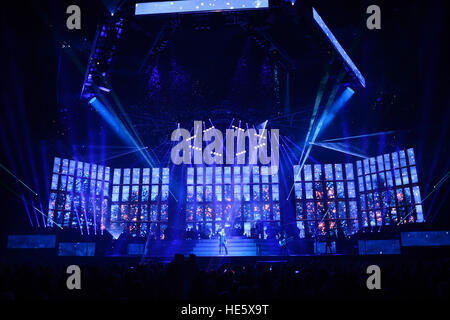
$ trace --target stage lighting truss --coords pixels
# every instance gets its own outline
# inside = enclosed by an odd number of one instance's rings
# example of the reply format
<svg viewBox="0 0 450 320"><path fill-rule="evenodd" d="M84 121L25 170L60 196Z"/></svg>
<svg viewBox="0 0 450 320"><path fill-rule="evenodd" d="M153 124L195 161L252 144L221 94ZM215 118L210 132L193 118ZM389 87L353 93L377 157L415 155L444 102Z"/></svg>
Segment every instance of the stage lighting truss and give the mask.
<svg viewBox="0 0 450 320"><path fill-rule="evenodd" d="M152 58L161 53L165 50L169 41L173 34L176 30L180 23L179 19L171 19L170 21L162 25L160 29L148 51L139 70L141 73L145 68L145 73L149 73L153 66L150 62Z"/></svg>
<svg viewBox="0 0 450 320"><path fill-rule="evenodd" d="M117 14L107 17L104 24L98 28L96 34L89 59L81 93L81 98L87 100L91 99L99 91L107 93L111 91L111 89L108 84L108 75L114 54L116 50L123 31L124 19Z"/></svg>
<svg viewBox="0 0 450 320"><path fill-rule="evenodd" d="M348 55L344 49L334 35L314 8L312 8L313 12L313 18L314 20L320 28L323 33L327 38L332 45L339 54L340 58L344 61L344 66L349 73L353 75L353 77L356 81L360 87L364 88L366 87L365 78L352 60Z"/></svg>
<svg viewBox="0 0 450 320"><path fill-rule="evenodd" d="M183 0L177 1L156 1L140 3L136 3L135 8L135 15L144 15L167 14L197 13L202 12L214 12L230 10L244 10L265 9L269 7L269 0L217 0L205 1Z"/></svg>
<svg viewBox="0 0 450 320"><path fill-rule="evenodd" d="M152 67L151 60L163 52L166 48L175 31L182 25L183 27L190 26L195 31L206 31L214 29L217 24L217 16L212 17L210 13L198 13L194 15L183 15L179 14L175 15L166 23L162 25L147 53L140 68L140 72L149 73ZM284 69L288 71L294 71L296 67L293 59L266 33L260 28L249 23L246 17L238 12L230 11L219 12L223 20L219 19L223 25L239 25L250 37L258 46L267 51L274 61L280 65Z"/></svg>
<svg viewBox="0 0 450 320"><path fill-rule="evenodd" d="M262 29L257 27L243 21L239 23L239 24L243 30L249 33L251 38L258 46L267 51L272 58L287 71L294 71L296 67L294 60L266 33Z"/></svg>
<svg viewBox="0 0 450 320"><path fill-rule="evenodd" d="M174 15L165 23L161 27L153 42L148 50L139 70L139 72L148 73L150 72L153 66L151 62L153 58L164 52L175 31L182 25L184 28L188 26L192 28L195 31L208 31L213 29L218 25L222 23L225 25L239 25L241 22L241 16L237 13L233 11L225 11L220 13L223 20L219 19L220 22L217 22L217 16L212 16L211 13L197 13L194 15L186 15L178 14Z"/></svg>

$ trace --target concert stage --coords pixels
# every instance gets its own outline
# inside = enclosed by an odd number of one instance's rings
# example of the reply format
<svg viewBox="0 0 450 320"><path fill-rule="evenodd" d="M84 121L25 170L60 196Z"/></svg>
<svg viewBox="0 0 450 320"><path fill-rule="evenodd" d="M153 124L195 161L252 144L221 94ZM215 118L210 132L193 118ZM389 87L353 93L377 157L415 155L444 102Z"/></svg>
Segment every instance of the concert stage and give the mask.
<svg viewBox="0 0 450 320"><path fill-rule="evenodd" d="M152 264L166 265L180 260L187 261L194 258L198 266L205 270L221 269L233 266L253 266L270 269L276 266L323 264L341 265L358 263L362 264L402 262L411 261L415 262L422 259L433 261L450 255L450 242L449 231L443 231L438 242L403 244L400 251L392 251L392 244L385 245L386 240L374 240L371 245L373 248L371 252L365 252L358 247L358 243L344 249L340 247L331 254L325 254L322 247L321 252L315 251L313 242L307 243L289 243L289 255L280 255L280 247L271 241L246 239L231 241L228 255L218 253L218 240L157 241L152 247L146 256L141 251L135 252L138 243L130 243L127 247L128 252L113 252L109 249L116 247L117 243L107 249L101 247L101 242L97 242L99 250L95 250L87 255L81 248L85 245L81 242L72 243L76 246L69 252L62 252L58 245L54 248L41 249L33 248L21 248L9 249L5 254L7 265L22 264L33 264L67 265L74 264L86 266L108 266L117 265L134 266ZM258 253L257 242L262 246L261 254ZM424 234L423 238L429 238L430 234ZM326 243L320 243L323 247Z"/></svg>
<svg viewBox="0 0 450 320"><path fill-rule="evenodd" d="M255 260L276 260L302 256L322 256L328 254L332 256L392 256L416 254L429 255L436 253L441 254L449 251L450 245L450 230L437 230L411 225L389 232L375 233L360 233L354 237L346 239L334 239L330 244L330 250L326 251L326 242L321 240L315 241L304 239L288 239L287 244L287 253L282 251L279 241L275 239L251 239L239 237L230 237L226 244L228 254L223 250L219 253L219 239L177 240L154 240L125 236L115 239L108 235L98 236L84 236L63 230L55 233L49 230L45 233L23 234L9 235L6 254L11 258L26 256L31 259L40 256L45 256L52 259L93 259L97 260L102 258L130 261L141 261L145 260L168 261L176 255L182 255L186 257L193 255L199 258L227 259L231 261L240 257Z"/></svg>
<svg viewBox="0 0 450 320"><path fill-rule="evenodd" d="M193 254L197 256L222 256L226 253L219 254L219 240L215 239L205 239L203 240L190 240L168 241L158 241L147 245L139 243L135 244L130 243L128 246L128 254L143 254L145 247L148 252L145 256L156 257L173 257L173 252L185 255ZM274 256L279 255L280 250L277 240L259 240L249 239L229 238L227 244L228 256Z"/></svg>
<svg viewBox="0 0 450 320"><path fill-rule="evenodd" d="M360 125L361 105L366 105L367 90L372 90L359 67L370 68L367 63L355 63L334 34L321 10L304 3L295 4L281 2L250 11L241 8L225 12L153 16L161 7L149 4L139 8L126 4L102 18L99 28L94 30L83 81L65 86L58 109L62 117L56 140L46 139L34 153L39 155L25 171L31 170L24 181L12 169L18 161L2 167L2 172L19 184L20 190L14 194L23 205L20 225L33 228L75 232L81 238L111 235L115 239L127 238L126 247L118 240L120 255L141 254L149 238L149 255L170 256L177 252L211 256L218 254L215 240L222 234L229 240L229 256L276 255L279 248L276 238L296 239L290 246L295 254L320 253L327 236L334 244L352 238L358 233L379 233L402 225L431 223L436 212L424 202L436 203L434 197L450 176L423 180L427 162L422 160L426 154L417 150L419 143L400 130L368 131ZM59 76L62 82L74 78L80 64L73 64L71 51L87 47L74 42L72 48L63 43L58 70L65 70ZM280 27L296 31L293 41L284 41ZM375 91L373 98L384 102ZM370 119L380 115L371 112ZM265 27L266 20L274 21Z"/></svg>
<svg viewBox="0 0 450 320"><path fill-rule="evenodd" d="M30 277L47 279L56 264L63 289L48 282L48 294L64 293L66 272L61 266L81 264L100 268L90 273L89 282L104 271L108 276L91 288L94 297L104 286L112 296L126 287L134 298L131 278L139 279L137 286L149 286L139 294L153 294L147 278L154 276L162 296L170 296L173 282L182 283L183 269L194 260L207 270L218 286L188 278L206 298L210 287L219 296L225 283L242 282L233 294L246 291L245 286L259 284L252 297L258 297L266 279L266 266L283 265L284 276L269 272L274 287L281 282L293 291L313 287L324 271L337 281L330 287L344 287L338 274L354 279L353 288L367 288L360 280L366 262L437 257L443 271L450 244L448 185L450 179L448 139L449 108L443 42L447 10L417 1L382 1L376 5L351 0L344 6L338 1L312 0L196 0L139 2L128 0L45 0L45 6L31 0L32 4L10 1L17 8L5 10L2 37L6 40L0 118L0 288L14 262L23 262ZM223 264L264 266L249 276L245 270L224 280L218 271ZM291 264L311 266L304 275ZM35 262L50 268L28 272ZM445 279L426 279L445 287ZM184 297L195 297L185 285ZM13 272L18 282L26 273ZM273 296L290 291L274 289ZM315 296L322 297L323 291L319 285ZM111 289L118 277L121 286ZM16 291L26 298L26 289ZM117 271L108 265L119 264Z"/></svg>

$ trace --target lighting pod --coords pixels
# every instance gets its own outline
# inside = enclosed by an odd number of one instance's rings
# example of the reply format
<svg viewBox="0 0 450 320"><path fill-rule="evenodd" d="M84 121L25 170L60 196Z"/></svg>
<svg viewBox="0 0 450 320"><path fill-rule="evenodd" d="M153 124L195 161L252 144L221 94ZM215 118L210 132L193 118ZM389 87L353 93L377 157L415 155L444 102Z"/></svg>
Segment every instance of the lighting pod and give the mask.
<svg viewBox="0 0 450 320"><path fill-rule="evenodd" d="M216 12L232 10L245 10L269 8L269 0L210 0L206 1L190 0L181 0L179 1L158 1L152 2L136 3L135 8L135 15L147 15L162 14L177 13L200 12L212 11Z"/></svg>

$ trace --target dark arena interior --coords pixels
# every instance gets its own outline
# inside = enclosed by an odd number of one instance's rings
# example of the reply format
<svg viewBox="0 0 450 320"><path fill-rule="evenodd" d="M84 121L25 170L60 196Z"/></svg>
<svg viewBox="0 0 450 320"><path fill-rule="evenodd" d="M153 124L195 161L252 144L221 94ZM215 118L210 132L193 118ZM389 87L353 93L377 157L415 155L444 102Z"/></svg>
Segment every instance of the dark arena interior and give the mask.
<svg viewBox="0 0 450 320"><path fill-rule="evenodd" d="M43 0L5 3L2 10L2 94L0 116L0 191L0 300L133 300L164 301L171 318L195 315L222 318L245 314L275 319L282 306L294 308L311 301L448 300L450 296L449 141L449 12L444 1L203 0L137 1L122 0L72 1Z"/></svg>

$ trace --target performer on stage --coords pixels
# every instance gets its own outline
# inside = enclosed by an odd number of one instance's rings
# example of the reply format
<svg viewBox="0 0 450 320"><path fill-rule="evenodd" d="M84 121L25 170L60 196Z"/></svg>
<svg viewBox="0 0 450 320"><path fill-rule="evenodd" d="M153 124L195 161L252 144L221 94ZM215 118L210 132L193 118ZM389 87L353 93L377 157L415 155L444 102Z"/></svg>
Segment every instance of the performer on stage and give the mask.
<svg viewBox="0 0 450 320"><path fill-rule="evenodd" d="M146 243L145 243L143 255L141 260L141 264L145 263L146 262L146 258L149 257L150 253L150 250L151 242L155 240L155 234L154 232L150 230L147 236Z"/></svg>
<svg viewBox="0 0 450 320"><path fill-rule="evenodd" d="M328 248L330 252L331 255L332 253L332 246L331 231L328 231L326 235L326 241L325 250L325 254L328 254Z"/></svg>
<svg viewBox="0 0 450 320"><path fill-rule="evenodd" d="M218 232L219 242L219 255L223 254L222 253L222 248L226 249L225 250L225 254L228 255L228 251L226 245L227 242L225 233L223 228Z"/></svg>
<svg viewBox="0 0 450 320"><path fill-rule="evenodd" d="M255 225L257 234L257 239L264 239L264 228L263 223L259 220L258 220Z"/></svg>
<svg viewBox="0 0 450 320"><path fill-rule="evenodd" d="M284 231L282 231L278 238L280 246L280 255L284 255L288 256L289 255L287 245L287 241L286 232Z"/></svg>

